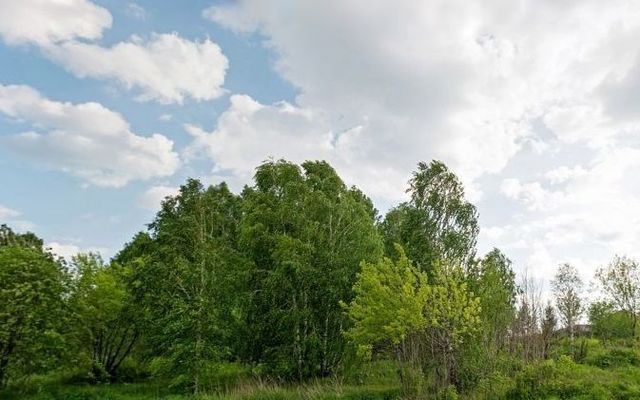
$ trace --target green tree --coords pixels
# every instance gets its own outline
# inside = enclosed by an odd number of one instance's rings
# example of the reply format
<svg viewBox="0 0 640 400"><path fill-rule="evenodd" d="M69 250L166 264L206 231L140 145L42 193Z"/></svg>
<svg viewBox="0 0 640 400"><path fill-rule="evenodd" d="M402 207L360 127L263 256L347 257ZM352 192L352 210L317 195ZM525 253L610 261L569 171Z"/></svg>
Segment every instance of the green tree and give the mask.
<svg viewBox="0 0 640 400"><path fill-rule="evenodd" d="M370 356L375 344L391 344L398 360L407 365L400 372L426 374L433 370L438 389L448 388L451 384L458 386L464 385L459 374L459 364L465 345L474 338L481 326L480 313L480 299L469 290L463 268L446 262L435 263L431 280L427 278L426 274L415 269L400 246L397 244L397 261L386 258L377 263L362 263L362 270L354 287L356 296L347 311L354 325L346 334L364 355ZM405 392L414 394L421 391L409 385L416 384L416 379L407 380L405 376L403 380Z"/></svg>
<svg viewBox="0 0 640 400"><path fill-rule="evenodd" d="M30 236L26 242L19 241L20 235L14 235L18 240L3 241L0 245L0 387L4 386L10 377L20 376L37 370L41 368L53 366L63 340L59 330L64 317L64 299L67 277L63 266L50 255L33 243L34 236ZM3 227L3 235L9 231Z"/></svg>
<svg viewBox="0 0 640 400"><path fill-rule="evenodd" d="M352 289L360 261L375 261L381 256L382 246L375 224L376 212L370 200L355 188L347 188L335 171L325 162L304 162L301 167L283 160L265 162L256 169L254 186L243 191L243 217L241 225L241 243L254 264L248 289L251 294L247 319L246 358L254 362L266 363L275 375L299 379L330 374L339 365L344 349L343 330L347 321L339 305L340 301L349 302L353 295Z"/></svg>
<svg viewBox="0 0 640 400"><path fill-rule="evenodd" d="M442 261L434 264L432 280L425 310L428 322L428 337L431 356L435 370L439 388L445 388L452 384L459 388L465 385L458 373L460 359L464 357L463 350L468 342L473 340L481 326L480 311L480 299L469 289L466 276L463 267L446 261Z"/></svg>
<svg viewBox="0 0 640 400"><path fill-rule="evenodd" d="M515 275L511 267L511 262L501 251L494 249L483 258L468 266L467 273L468 290L479 298L480 306L479 316L481 325L476 331L475 336L467 339L458 352L458 371L459 381L465 385L460 389L468 389L476 387L482 379L486 380L491 378L500 368L500 363L507 354L509 342L509 334L515 315L515 305L517 293L517 287L515 283Z"/></svg>
<svg viewBox="0 0 640 400"><path fill-rule="evenodd" d="M576 268L567 263L560 265L554 278L551 283L552 288L556 301L556 306L559 312L561 319L565 325L569 333L571 341L574 339L574 328L583 310L581 297L581 293L583 284L578 272Z"/></svg>
<svg viewBox="0 0 640 400"><path fill-rule="evenodd" d="M606 266L599 269L596 273L596 277L603 291L607 296L610 302L616 305L617 308L627 313L632 318L631 331L631 335L635 337L637 334L637 320L640 309L640 267L637 261L626 257L615 256L611 263Z"/></svg>
<svg viewBox="0 0 640 400"><path fill-rule="evenodd" d="M188 386L196 393L202 391L202 377L209 361L225 359L228 354L228 344L233 333L226 319L235 309L230 301L233 291L229 284L237 272L245 267L246 261L236 249L235 242L240 210L240 199L229 191L225 183L205 189L199 181L190 178L177 195L166 199L150 227L153 241L152 251L148 260L142 263L135 274L138 285L144 287L145 315L149 328L146 336L156 354L167 358L175 383ZM139 236L137 245L145 244L144 237Z"/></svg>
<svg viewBox="0 0 640 400"><path fill-rule="evenodd" d="M590 305L588 312L589 317L589 321L592 327L593 334L604 341L615 339L633 338L633 333L632 327L633 325L633 317L624 310L618 310L613 303L606 301L596 301Z"/></svg>
<svg viewBox="0 0 640 400"><path fill-rule="evenodd" d="M410 201L390 210L381 224L381 230L384 237L387 254L392 255L392 243L400 243L405 249L409 257L423 270L428 272L433 262L444 259L466 266L471 263L475 255L475 247L479 230L477 212L475 207L464 199L464 187L455 174L448 169L445 164L439 161L433 161L428 164L421 162L409 182Z"/></svg>
<svg viewBox="0 0 640 400"><path fill-rule="evenodd" d="M20 233L15 232L5 224L0 224L0 247L9 246L31 248L39 251L43 251L43 241L32 232Z"/></svg>
<svg viewBox="0 0 640 400"><path fill-rule="evenodd" d="M517 286L515 282L515 274L511 267L512 263L499 249L492 249L472 270L470 277L470 287L480 300L480 318L482 322L483 346L492 353L492 357L507 344L505 340L508 331L515 317L515 306L517 295Z"/></svg>
<svg viewBox="0 0 640 400"><path fill-rule="evenodd" d="M400 366L400 376L406 396L416 391L415 374L422 375L421 355L423 343L419 342L427 325L427 319L424 312L429 292L426 274L415 269L400 245L396 245L397 262L386 257L375 263L363 262L354 287L355 297L349 305L343 304L352 323L352 327L345 334L357 348L359 354L367 359L371 357L374 346L389 345Z"/></svg>
<svg viewBox="0 0 640 400"><path fill-rule="evenodd" d="M98 380L111 380L116 378L118 369L122 363L131 352L140 335L139 324L140 320L136 304L131 295L126 283L131 270L116 263L105 264L99 255L90 253L77 255L73 259L73 264L76 274L69 302L74 318L75 325L73 335L79 348L86 348L86 355L90 358L93 376Z"/></svg>
<svg viewBox="0 0 640 400"><path fill-rule="evenodd" d="M551 345L551 341L555 332L557 321L554 309L550 302L549 302L545 308L541 322L541 336L543 344L542 357L545 359L549 358Z"/></svg>

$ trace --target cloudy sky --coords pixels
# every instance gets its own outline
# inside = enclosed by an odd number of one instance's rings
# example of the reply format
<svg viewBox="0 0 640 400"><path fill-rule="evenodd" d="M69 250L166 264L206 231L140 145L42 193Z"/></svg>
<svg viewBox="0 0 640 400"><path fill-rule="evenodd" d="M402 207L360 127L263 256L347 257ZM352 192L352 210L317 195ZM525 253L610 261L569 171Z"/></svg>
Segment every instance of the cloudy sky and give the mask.
<svg viewBox="0 0 640 400"><path fill-rule="evenodd" d="M497 246L536 277L548 277L558 262L573 261L588 279L594 269L617 253L640 256L640 27L640 9L635 1L597 0L414 1L328 0L313 2L285 0L224 1L0 0L0 220L20 230L34 230L61 254L98 249L108 257L151 219L161 200L191 175L211 184L225 179L235 190L250 181L254 166L269 157L294 160L327 159L349 183L364 189L382 212L403 199L408 176L419 160L443 159L462 179L481 216L481 252Z"/></svg>

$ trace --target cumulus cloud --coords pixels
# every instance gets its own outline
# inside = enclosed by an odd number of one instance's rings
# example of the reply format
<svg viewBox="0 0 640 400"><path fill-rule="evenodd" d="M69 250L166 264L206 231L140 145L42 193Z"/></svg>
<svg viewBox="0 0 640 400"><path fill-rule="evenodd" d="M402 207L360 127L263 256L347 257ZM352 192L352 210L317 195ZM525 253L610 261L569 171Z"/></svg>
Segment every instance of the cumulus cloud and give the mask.
<svg viewBox="0 0 640 400"><path fill-rule="evenodd" d="M79 78L93 78L114 82L123 88L137 92L137 101L156 101L162 103L182 103L186 97L202 102L220 97L225 92L222 88L229 62L217 44L209 39L198 41L187 40L176 33L153 33L147 39L136 36L108 47L95 42L101 38L103 31L111 27L112 17L108 10L86 0L51 1L39 0L11 1L0 0L0 36L8 45L29 44L38 46L46 56ZM126 11L140 19L145 16L144 9L134 3L128 3Z"/></svg>
<svg viewBox="0 0 640 400"><path fill-rule="evenodd" d="M358 147L362 140L361 135L364 127L360 125L337 131L332 127L327 118L322 112L301 108L285 102L268 105L262 104L246 95L233 95L230 100L230 107L220 116L216 129L212 132L207 132L200 127L186 124L185 129L193 136L193 142L185 151L185 158L191 159L199 155L206 155L215 161L212 179L226 179L236 190L251 180L255 166L270 157L276 159L284 158L296 162L302 162L309 159L322 159L330 161L349 184L357 183L370 194L380 199L397 199L402 198L409 171L400 172L376 165L372 160L367 159Z"/></svg>
<svg viewBox="0 0 640 400"><path fill-rule="evenodd" d="M398 1L391 7L382 3L329 1L309 3L241 1L215 5L203 11L204 17L239 34L259 33L274 55L276 71L300 91L290 108L313 112L314 124L290 125L291 117L273 105L261 105L248 116L234 104L221 116L216 130L209 134L190 128L201 148L206 147L217 171L249 176L241 164L259 159L246 146L265 146L265 151L298 159L308 153L305 148L316 147L312 157L329 159L366 191L388 199L397 195L417 161L438 158L450 165L475 192L492 188L498 194L481 197L476 192L482 220L493 244L514 250L516 262L549 264L566 260L570 253L583 252L584 259L599 262L617 252L637 252L630 244L640 240L634 215L640 215L640 188L632 177L635 169L634 153L640 150L640 111L634 107L640 75L640 9L633 1L617 0L604 6L597 0L574 2L532 1L516 2ZM330 136L345 131L347 145L335 145ZM267 127L290 133L274 138Z"/></svg>
<svg viewBox="0 0 640 400"><path fill-rule="evenodd" d="M173 151L173 142L161 134L142 136L132 132L126 120L119 114L93 102L76 104L51 100L46 98L29 86L18 85L0 86L0 112L11 118L24 121L30 125L32 130L3 138L3 144L17 153L59 170L72 174L93 185L119 187L133 180L143 180L172 175L180 165L177 153Z"/></svg>
<svg viewBox="0 0 640 400"><path fill-rule="evenodd" d="M111 15L106 9L86 0L69 0L61 1L39 0L0 0L0 35L6 43L13 45L34 43L40 45L45 45L73 39L85 39L90 40L99 39L102 35L102 31L111 27L112 21Z"/></svg>
<svg viewBox="0 0 640 400"><path fill-rule="evenodd" d="M577 110L585 94L596 89L606 77L608 62L617 62L617 53L606 46L612 32L604 28L593 29L594 25L617 25L622 19L627 24L618 35L625 41L637 30L638 13L630 3L618 2L603 13L597 2L587 2L583 5L545 2L503 3L398 2L392 9L367 2L328 1L310 5L275 2L267 6L257 1L242 1L237 3L211 6L202 13L205 17L236 32L259 32L266 37L266 45L277 54L276 70L300 90L296 106L322 110L335 130L352 125L364 125L360 150L387 168L410 170L419 159L442 158L455 168L468 183L485 173L498 173L528 143L541 143L532 131L532 122L559 108ZM545 118L553 131L566 132L558 116ZM586 130L582 127L574 127L577 136ZM597 131L593 136L608 134ZM555 23L561 17L564 24Z"/></svg>
<svg viewBox="0 0 640 400"><path fill-rule="evenodd" d="M199 101L215 99L224 93L222 86L224 82L228 61L217 44L208 39L200 42L188 41L176 33L170 34L154 34L147 41L135 36L126 42L120 42L109 48L76 41L66 42L46 49L46 54L52 59L80 78L88 77L115 81L125 88L139 91L138 100L145 101L153 100L163 103L182 103L186 96Z"/></svg>

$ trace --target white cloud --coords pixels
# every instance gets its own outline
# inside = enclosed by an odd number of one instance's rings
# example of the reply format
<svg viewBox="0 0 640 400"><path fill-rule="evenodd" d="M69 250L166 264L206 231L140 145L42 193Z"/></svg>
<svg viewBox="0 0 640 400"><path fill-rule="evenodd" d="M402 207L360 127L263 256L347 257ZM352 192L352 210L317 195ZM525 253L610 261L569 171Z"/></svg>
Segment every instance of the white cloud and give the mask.
<svg viewBox="0 0 640 400"><path fill-rule="evenodd" d="M0 113L16 119L23 120L30 124L33 130L5 137L2 142L13 151L59 170L72 174L91 184L102 186L120 187L133 180L143 180L172 175L179 166L179 157L173 150L173 142L162 135L141 136L132 132L128 123L121 115L93 102L76 104L49 100L29 86L0 86Z"/></svg>
<svg viewBox="0 0 640 400"><path fill-rule="evenodd" d="M101 247L81 247L75 244L67 243L49 242L45 243L45 247L51 249L52 252L57 255L64 258L69 261L78 254L83 253L94 253L105 254L109 252L109 249Z"/></svg>
<svg viewBox="0 0 640 400"><path fill-rule="evenodd" d="M0 35L6 43L11 45L32 43L43 45L74 39L86 39L91 40L100 38L104 29L110 28L112 21L111 15L106 9L86 0L0 0Z"/></svg>
<svg viewBox="0 0 640 400"><path fill-rule="evenodd" d="M114 80L127 89L135 89L139 91L138 100L145 101L153 100L163 103L182 103L186 96L198 100L210 100L221 96L224 92L222 88L228 63L219 46L208 39L201 42L193 42L173 34L154 34L148 41L134 36L128 41L120 42L109 48L75 41L67 42L47 48L46 54L79 78L91 77L98 79Z"/></svg>
<svg viewBox="0 0 640 400"><path fill-rule="evenodd" d="M639 30L640 20L637 8L626 2L617 2L603 11L598 2L576 4L544 2L506 3L502 2L478 3L441 1L427 2L400 1L392 8L363 1L350 2L326 1L311 5L277 1L266 5L258 1L247 0L208 8L202 13L205 17L236 32L258 31L266 37L266 45L276 53L276 70L300 90L296 106L325 112L329 127L336 131L353 126L363 125L359 151L383 167L405 171L412 169L419 159L441 158L459 172L467 184L485 173L498 173L528 143L543 144L532 131L532 121L542 117L551 124L552 117L544 117L559 107L573 109L606 78L610 63L619 63L620 57L608 44L612 34L608 27L626 23L615 34L624 42ZM563 23L555 23L560 15Z"/></svg>
<svg viewBox="0 0 640 400"><path fill-rule="evenodd" d="M493 227L487 234L495 245L511 249L521 266L534 261L548 273L550 265L579 253L587 265L595 265L617 252L638 253L632 244L640 241L640 226L635 215L640 215L640 186L634 177L640 146L640 110L635 107L640 79L640 9L633 0L610 1L605 8L598 0L575 2L531 1L510 2L428 1L398 1L393 4L333 0L302 4L283 0L266 3L256 0L246 0L209 7L202 15L238 34L259 33L274 55L276 71L300 91L291 107L298 112L312 112L312 122L297 123L276 105L257 105L258 112L234 104L220 117L217 129L210 135L192 128L197 146L207 148L217 173L239 177L246 182L256 161L269 154L293 158L326 158L366 192L394 202L416 162L439 157L459 173L476 198L490 188L509 197L484 193L479 204L483 224Z"/></svg>
<svg viewBox="0 0 640 400"><path fill-rule="evenodd" d="M519 200L531 210L553 208L562 195L560 192L553 192L546 189L538 182L524 183L521 183L518 179L510 178L503 181L500 188L501 193L510 199Z"/></svg>
<svg viewBox="0 0 640 400"><path fill-rule="evenodd" d="M153 186L149 188L143 193L139 196L138 201L138 205L142 208L155 211L159 209L162 202L166 197L176 195L178 192L179 188L171 186L160 185L158 186Z"/></svg>
<svg viewBox="0 0 640 400"><path fill-rule="evenodd" d="M19 211L6 206L0 204L0 224L7 224L11 228L17 231L22 232L29 231L33 231L36 225L30 221L21 218L23 214Z"/></svg>
<svg viewBox="0 0 640 400"><path fill-rule="evenodd" d="M146 39L136 36L107 48L95 42L101 38L103 30L110 28L112 19L109 11L86 0L28 0L22 1L0 0L0 35L8 45L31 44L38 46L46 56L79 78L91 78L112 81L126 89L137 93L136 99L140 101L156 101L164 104L182 103L186 97L199 101L211 100L219 97L225 92L222 88L229 62L217 44L209 39L198 41L187 40L176 33L153 33ZM134 3L128 3L126 11L138 18L146 16L144 9Z"/></svg>
<svg viewBox="0 0 640 400"><path fill-rule="evenodd" d="M190 159L200 154L204 154L216 161L212 179L225 179L236 189L240 189L242 185L250 181L256 166L270 157L276 159L284 158L296 162L302 162L309 159L324 159L330 161L349 185L357 183L371 195L380 199L398 199L402 198L409 171L405 171L399 174L394 170L379 166L367 159L357 146L361 143L363 126L355 126L338 132L333 130L325 115L313 110L300 108L285 102L281 102L273 105L264 105L245 95L233 95L230 100L231 106L219 117L217 129L209 133L199 127L191 125L184 126L193 137L193 143L185 150L185 158Z"/></svg>
<svg viewBox="0 0 640 400"><path fill-rule="evenodd" d="M4 206L0 203L0 220L7 220L12 218L17 217L21 214L17 211L8 207Z"/></svg>
<svg viewBox="0 0 640 400"><path fill-rule="evenodd" d="M582 166L578 165L573 167L561 166L557 168L553 169L549 171L544 174L545 178L552 184L558 184L570 181L581 176L585 175L587 172Z"/></svg>

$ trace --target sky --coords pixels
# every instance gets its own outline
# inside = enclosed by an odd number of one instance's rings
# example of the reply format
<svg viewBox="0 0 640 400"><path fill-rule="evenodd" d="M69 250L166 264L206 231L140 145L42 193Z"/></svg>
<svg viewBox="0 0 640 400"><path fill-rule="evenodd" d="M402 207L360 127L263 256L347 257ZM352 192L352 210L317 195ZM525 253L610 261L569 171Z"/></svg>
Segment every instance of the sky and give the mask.
<svg viewBox="0 0 640 400"><path fill-rule="evenodd" d="M560 262L574 263L586 280L617 253L640 258L640 35L640 9L635 1L469 0L415 0L231 1L0 0L0 220L20 231L33 230L59 255L94 250L111 257L153 218L164 196L173 194L189 176L211 185L225 180L236 191L250 182L255 166L268 158L292 160L323 159L329 161L348 184L362 188L382 213L405 199L407 182L418 161L442 160L461 178L480 215L479 253L498 247L514 261L515 268L539 279L549 279Z"/></svg>

